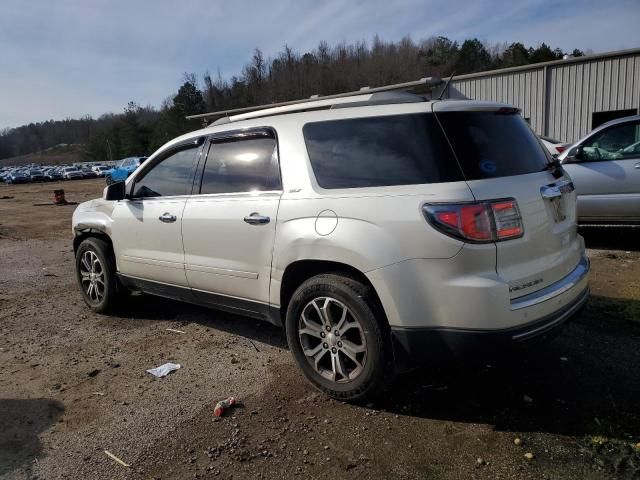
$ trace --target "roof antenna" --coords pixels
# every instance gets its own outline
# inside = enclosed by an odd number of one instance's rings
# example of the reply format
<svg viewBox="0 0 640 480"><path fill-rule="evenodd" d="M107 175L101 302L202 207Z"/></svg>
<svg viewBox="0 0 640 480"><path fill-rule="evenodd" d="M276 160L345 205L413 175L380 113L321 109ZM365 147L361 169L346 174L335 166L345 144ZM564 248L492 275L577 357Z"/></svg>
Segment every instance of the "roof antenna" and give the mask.
<svg viewBox="0 0 640 480"><path fill-rule="evenodd" d="M450 84L450 83L454 76L456 72L454 71L453 71L450 76L447 80L438 98L438 100L441 100L446 90L447 92ZM449 97L450 96L446 97L449 98Z"/></svg>

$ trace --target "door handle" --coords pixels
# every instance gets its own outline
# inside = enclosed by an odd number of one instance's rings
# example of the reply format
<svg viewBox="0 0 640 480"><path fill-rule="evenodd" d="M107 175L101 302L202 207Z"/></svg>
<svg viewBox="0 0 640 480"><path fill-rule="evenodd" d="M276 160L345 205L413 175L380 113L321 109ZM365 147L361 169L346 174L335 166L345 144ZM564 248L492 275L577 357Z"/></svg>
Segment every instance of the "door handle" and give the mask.
<svg viewBox="0 0 640 480"><path fill-rule="evenodd" d="M640 169L640 161L638 164L637 162L634 166L635 169Z"/></svg>
<svg viewBox="0 0 640 480"><path fill-rule="evenodd" d="M252 225L256 225L267 224L270 222L270 217L261 215L256 212L254 212L249 215L244 217L244 222L245 222Z"/></svg>
<svg viewBox="0 0 640 480"><path fill-rule="evenodd" d="M164 214L158 217L161 222L166 223L172 223L176 221L177 219L178 218L174 215L169 214L171 213L165 212Z"/></svg>

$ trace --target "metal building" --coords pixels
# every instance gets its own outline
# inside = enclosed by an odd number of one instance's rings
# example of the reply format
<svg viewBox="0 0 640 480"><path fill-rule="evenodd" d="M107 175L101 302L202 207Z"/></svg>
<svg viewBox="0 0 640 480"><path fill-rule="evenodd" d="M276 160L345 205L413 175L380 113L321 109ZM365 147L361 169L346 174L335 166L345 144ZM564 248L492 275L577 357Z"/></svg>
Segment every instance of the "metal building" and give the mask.
<svg viewBox="0 0 640 480"><path fill-rule="evenodd" d="M640 110L640 48L634 49L600 54L465 75L453 78L452 85L465 96L473 99L498 101L511 104L522 109L522 114L538 134L573 143L597 126L612 119L637 114Z"/></svg>

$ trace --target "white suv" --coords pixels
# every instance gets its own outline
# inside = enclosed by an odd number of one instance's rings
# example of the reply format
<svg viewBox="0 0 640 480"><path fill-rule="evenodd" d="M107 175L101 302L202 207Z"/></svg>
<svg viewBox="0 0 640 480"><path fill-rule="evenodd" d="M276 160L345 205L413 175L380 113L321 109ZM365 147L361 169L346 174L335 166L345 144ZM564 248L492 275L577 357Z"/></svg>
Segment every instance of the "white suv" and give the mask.
<svg viewBox="0 0 640 480"><path fill-rule="evenodd" d="M133 290L232 311L283 326L294 358L311 383L331 396L345 400L361 400L378 392L391 372L481 347L494 349L549 336L588 299L588 266L583 240L576 232L576 197L571 181L545 151L515 108L506 105L464 100L427 101L414 94L386 92L317 100L234 115L169 142L152 155L125 181L106 187L103 198L81 204L73 215L77 274L85 302L99 313L116 305L121 291Z"/></svg>

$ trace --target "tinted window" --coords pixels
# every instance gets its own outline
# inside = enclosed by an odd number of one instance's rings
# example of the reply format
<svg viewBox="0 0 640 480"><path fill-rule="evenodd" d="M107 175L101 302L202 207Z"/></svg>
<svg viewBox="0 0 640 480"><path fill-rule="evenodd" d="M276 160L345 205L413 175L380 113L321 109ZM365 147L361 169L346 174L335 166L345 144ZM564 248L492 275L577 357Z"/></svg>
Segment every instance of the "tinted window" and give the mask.
<svg viewBox="0 0 640 480"><path fill-rule="evenodd" d="M613 126L602 131L583 143L583 158L588 161L612 160L637 157L640 156L640 122L636 122Z"/></svg>
<svg viewBox="0 0 640 480"><path fill-rule="evenodd" d="M134 197L155 197L164 196L187 195L191 193L197 148L196 147L176 152L163 160L154 166L140 179L136 179L133 194Z"/></svg>
<svg viewBox="0 0 640 480"><path fill-rule="evenodd" d="M201 189L202 194L279 190L281 186L275 137L255 137L239 139L212 144L210 148L203 174Z"/></svg>
<svg viewBox="0 0 640 480"><path fill-rule="evenodd" d="M437 114L459 160L465 176L469 180L500 177L525 174L544 170L548 164L548 157L544 149L523 118L514 109L507 112L498 111L492 112L443 112Z"/></svg>
<svg viewBox="0 0 640 480"><path fill-rule="evenodd" d="M433 114L414 114L318 122L305 125L303 131L310 160L318 184L323 188L329 189L436 183L462 180L462 176Z"/></svg>

